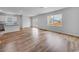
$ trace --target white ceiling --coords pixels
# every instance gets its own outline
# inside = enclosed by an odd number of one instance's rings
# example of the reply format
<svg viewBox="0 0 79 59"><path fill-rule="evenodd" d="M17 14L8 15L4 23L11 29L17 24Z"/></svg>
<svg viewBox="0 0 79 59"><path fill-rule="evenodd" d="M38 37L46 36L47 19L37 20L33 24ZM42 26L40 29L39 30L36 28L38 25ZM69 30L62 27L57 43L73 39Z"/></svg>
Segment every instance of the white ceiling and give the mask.
<svg viewBox="0 0 79 59"><path fill-rule="evenodd" d="M58 10L63 8L65 7L0 7L0 12L2 12L8 14L20 14L28 16L32 16L40 14L49 12Z"/></svg>

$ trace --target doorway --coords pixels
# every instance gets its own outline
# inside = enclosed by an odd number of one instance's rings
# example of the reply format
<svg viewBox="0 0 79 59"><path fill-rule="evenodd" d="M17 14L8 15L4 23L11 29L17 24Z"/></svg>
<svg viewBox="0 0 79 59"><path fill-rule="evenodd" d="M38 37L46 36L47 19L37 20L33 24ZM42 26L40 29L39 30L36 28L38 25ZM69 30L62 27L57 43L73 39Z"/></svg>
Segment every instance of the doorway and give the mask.
<svg viewBox="0 0 79 59"><path fill-rule="evenodd" d="M35 19L31 19L31 27L38 27L38 19L36 17Z"/></svg>

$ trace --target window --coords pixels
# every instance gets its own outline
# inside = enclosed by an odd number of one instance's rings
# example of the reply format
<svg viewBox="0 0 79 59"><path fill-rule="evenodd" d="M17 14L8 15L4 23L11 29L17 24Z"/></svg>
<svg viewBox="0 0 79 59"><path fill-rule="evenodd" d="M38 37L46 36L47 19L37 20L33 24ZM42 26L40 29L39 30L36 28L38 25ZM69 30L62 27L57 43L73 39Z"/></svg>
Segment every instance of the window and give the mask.
<svg viewBox="0 0 79 59"><path fill-rule="evenodd" d="M58 27L62 26L62 14L56 14L58 15L48 16L47 17L49 27L50 26L54 26Z"/></svg>

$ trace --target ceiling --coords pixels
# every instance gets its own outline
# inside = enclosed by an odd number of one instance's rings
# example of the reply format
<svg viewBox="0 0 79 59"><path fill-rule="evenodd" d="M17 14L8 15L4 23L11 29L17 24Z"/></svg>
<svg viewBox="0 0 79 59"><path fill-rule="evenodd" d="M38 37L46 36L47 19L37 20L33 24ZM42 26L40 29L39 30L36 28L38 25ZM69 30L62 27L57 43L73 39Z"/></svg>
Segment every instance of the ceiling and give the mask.
<svg viewBox="0 0 79 59"><path fill-rule="evenodd" d="M39 15L40 14L49 12L58 10L63 8L65 7L0 7L0 12L2 13L9 14L13 14L22 15L20 14L24 15L29 16ZM1 15L1 14L0 13L0 15Z"/></svg>

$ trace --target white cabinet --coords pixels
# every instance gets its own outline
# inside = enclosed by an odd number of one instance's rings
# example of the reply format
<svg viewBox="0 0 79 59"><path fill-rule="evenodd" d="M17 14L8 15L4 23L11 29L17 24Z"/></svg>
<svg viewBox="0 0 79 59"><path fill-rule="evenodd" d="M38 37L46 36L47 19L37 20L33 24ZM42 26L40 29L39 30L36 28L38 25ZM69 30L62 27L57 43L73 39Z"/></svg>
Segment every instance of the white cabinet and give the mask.
<svg viewBox="0 0 79 59"><path fill-rule="evenodd" d="M5 33L10 32L20 31L20 27L18 26L4 26L5 28Z"/></svg>

